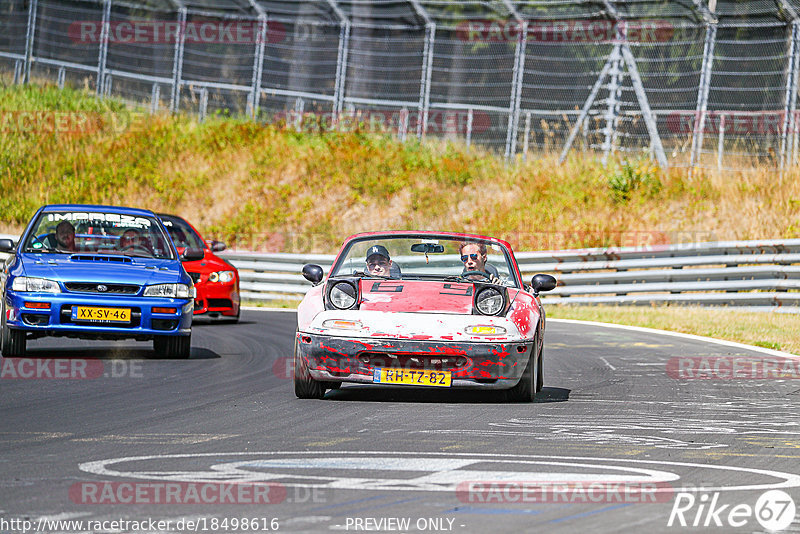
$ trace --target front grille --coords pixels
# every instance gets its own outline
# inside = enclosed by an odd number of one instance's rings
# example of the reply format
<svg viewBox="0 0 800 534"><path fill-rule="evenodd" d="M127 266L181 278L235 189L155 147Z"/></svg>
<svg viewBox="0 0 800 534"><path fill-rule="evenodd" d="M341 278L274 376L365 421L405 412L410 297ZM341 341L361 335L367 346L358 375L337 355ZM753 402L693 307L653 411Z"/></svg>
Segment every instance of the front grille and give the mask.
<svg viewBox="0 0 800 534"><path fill-rule="evenodd" d="M141 286L129 284L115 284L87 282L68 282L64 284L68 291L88 293L115 294L133 295L138 294ZM97 286L105 286L107 291L100 291Z"/></svg>
<svg viewBox="0 0 800 534"><path fill-rule="evenodd" d="M138 327L141 323L141 309L137 307L131 308L131 320L129 323L113 322L102 322L98 321L94 322L77 321L73 321L71 317L72 309L73 305L62 305L60 312L60 320L61 324L78 324L88 326L115 327L118 328L133 328Z"/></svg>
<svg viewBox="0 0 800 534"><path fill-rule="evenodd" d="M207 298L207 304L209 308L232 308L232 302L230 299L218 298Z"/></svg>
<svg viewBox="0 0 800 534"><path fill-rule="evenodd" d="M460 356L446 356L412 355L385 353L364 352L358 355L360 361L371 367L393 368L417 370L455 371L466 366L468 362L467 358Z"/></svg>
<svg viewBox="0 0 800 534"><path fill-rule="evenodd" d="M201 282L201 273L190 272L187 274L189 274L194 284Z"/></svg>

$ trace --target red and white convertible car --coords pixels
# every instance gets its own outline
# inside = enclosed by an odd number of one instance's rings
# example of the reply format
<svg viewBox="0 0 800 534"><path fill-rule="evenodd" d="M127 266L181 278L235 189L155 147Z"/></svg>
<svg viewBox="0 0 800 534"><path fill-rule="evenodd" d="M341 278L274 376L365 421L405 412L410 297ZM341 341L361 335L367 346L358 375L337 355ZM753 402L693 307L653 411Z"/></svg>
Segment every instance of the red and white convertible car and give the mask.
<svg viewBox="0 0 800 534"><path fill-rule="evenodd" d="M338 389L343 382L406 386L506 390L506 400L531 402L543 384L543 343L546 317L537 294L554 288L557 280L548 274L535 275L528 286L523 280L509 243L494 238L464 234L408 231L357 234L346 239L326 279L320 266L304 265L303 276L314 284L298 307L298 323L294 353L294 391L299 398L322 398L327 389Z"/></svg>

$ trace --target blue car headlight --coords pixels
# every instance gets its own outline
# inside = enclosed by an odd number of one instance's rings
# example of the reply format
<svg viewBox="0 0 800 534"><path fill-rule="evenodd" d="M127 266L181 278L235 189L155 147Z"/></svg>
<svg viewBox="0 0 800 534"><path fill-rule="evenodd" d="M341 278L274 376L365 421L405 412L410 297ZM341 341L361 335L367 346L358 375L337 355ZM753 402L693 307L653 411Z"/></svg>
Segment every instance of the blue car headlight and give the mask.
<svg viewBox="0 0 800 534"><path fill-rule="evenodd" d="M15 291L28 292L61 293L59 285L56 281L46 279L20 276L13 279L11 290Z"/></svg>
<svg viewBox="0 0 800 534"><path fill-rule="evenodd" d="M185 284L158 284L156 285L150 285L145 288L144 295L146 297L188 298L194 298L195 288Z"/></svg>

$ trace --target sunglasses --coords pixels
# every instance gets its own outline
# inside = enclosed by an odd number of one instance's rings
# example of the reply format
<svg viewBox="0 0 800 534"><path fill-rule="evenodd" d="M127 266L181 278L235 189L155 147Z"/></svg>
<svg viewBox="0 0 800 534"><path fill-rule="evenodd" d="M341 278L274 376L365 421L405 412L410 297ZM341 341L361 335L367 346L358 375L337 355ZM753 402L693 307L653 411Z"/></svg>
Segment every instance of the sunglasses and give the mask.
<svg viewBox="0 0 800 534"><path fill-rule="evenodd" d="M472 259L473 261L477 260L478 256L477 252L472 254L464 255L461 256L461 260L462 262L466 262L468 259Z"/></svg>

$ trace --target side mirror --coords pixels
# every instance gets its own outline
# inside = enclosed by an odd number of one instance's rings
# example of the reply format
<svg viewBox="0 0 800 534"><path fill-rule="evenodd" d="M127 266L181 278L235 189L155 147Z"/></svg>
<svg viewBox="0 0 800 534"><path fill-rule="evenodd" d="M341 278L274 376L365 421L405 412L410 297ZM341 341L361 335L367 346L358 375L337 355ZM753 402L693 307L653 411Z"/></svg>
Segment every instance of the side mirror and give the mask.
<svg viewBox="0 0 800 534"><path fill-rule="evenodd" d="M549 291L554 289L557 285L557 280L553 276L545 274L537 274L533 276L531 284L534 294L537 295L542 291Z"/></svg>
<svg viewBox="0 0 800 534"><path fill-rule="evenodd" d="M14 242L10 239L0 239L0 252L9 253L13 250L15 246Z"/></svg>
<svg viewBox="0 0 800 534"><path fill-rule="evenodd" d="M323 277L323 270L320 266L313 264L305 264L302 269L302 273L305 279L309 281L315 285L320 283Z"/></svg>
<svg viewBox="0 0 800 534"><path fill-rule="evenodd" d="M203 248L197 248L187 247L181 256L181 261L193 261L202 260L205 255Z"/></svg>
<svg viewBox="0 0 800 534"><path fill-rule="evenodd" d="M214 240L210 243L212 252L220 252L226 250L226 244L223 242Z"/></svg>

